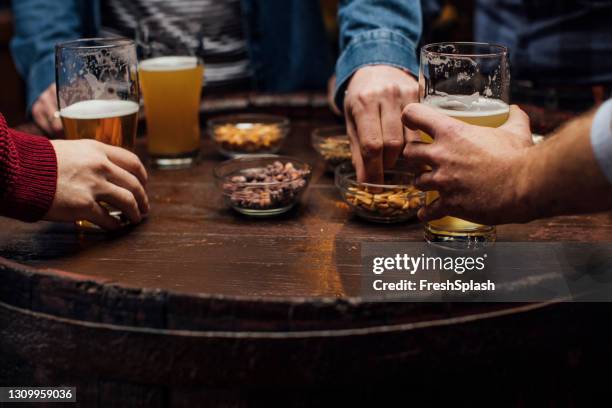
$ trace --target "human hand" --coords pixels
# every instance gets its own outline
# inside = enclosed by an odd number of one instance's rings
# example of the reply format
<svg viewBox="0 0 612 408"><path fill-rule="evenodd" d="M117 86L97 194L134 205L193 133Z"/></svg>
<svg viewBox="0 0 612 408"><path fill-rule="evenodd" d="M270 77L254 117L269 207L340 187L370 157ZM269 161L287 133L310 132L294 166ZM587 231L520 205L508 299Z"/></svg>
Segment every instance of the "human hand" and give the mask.
<svg viewBox="0 0 612 408"><path fill-rule="evenodd" d="M56 87L55 83L49 86L37 99L32 106L32 115L35 122L47 135L59 135L62 131L62 122L57 114L58 110Z"/></svg>
<svg viewBox="0 0 612 408"><path fill-rule="evenodd" d="M328 79L327 86L327 97L328 105L331 111L336 115L341 116L342 114L338 107L336 106L335 99L336 78L335 74Z"/></svg>
<svg viewBox="0 0 612 408"><path fill-rule="evenodd" d="M418 83L414 77L401 69L384 65L364 66L356 71L349 83L344 103L347 132L350 139L353 163L357 173L358 180L374 183L383 183L383 170L393 168L403 149L408 137L408 131L403 127L400 119L403 107L410 103L418 101Z"/></svg>
<svg viewBox="0 0 612 408"><path fill-rule="evenodd" d="M110 215L100 202L104 202L121 211L133 223L139 223L149 210L148 198L144 188L147 180L147 173L137 156L127 150L92 140L83 139L70 141L62 140L51 141L56 152L58 168L57 190L51 207L44 219L52 221L66 221L87 220L104 229L113 230L121 227L120 221Z"/></svg>
<svg viewBox="0 0 612 408"><path fill-rule="evenodd" d="M434 220L449 215L487 225L527 221L532 217L530 208L525 202L525 192L529 177L526 173L526 159L529 148L533 145L528 115L516 106L511 106L509 120L499 128L489 128L470 125L445 115L428 106L420 104L410 104L403 110L402 119L404 125L413 130L421 130L434 138L434 143L412 143L403 151L406 159L413 162L430 166L431 170L420 174L415 181L415 186L424 191L439 191L439 198L419 211L419 217L424 221Z"/></svg>

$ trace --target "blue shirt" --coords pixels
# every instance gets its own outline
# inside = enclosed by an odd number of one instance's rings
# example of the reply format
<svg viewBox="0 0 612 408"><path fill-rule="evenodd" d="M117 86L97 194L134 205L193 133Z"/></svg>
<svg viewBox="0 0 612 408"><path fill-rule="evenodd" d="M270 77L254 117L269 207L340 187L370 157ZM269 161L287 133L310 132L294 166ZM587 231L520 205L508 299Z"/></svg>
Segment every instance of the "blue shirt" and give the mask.
<svg viewBox="0 0 612 408"><path fill-rule="evenodd" d="M529 80L542 85L590 85L612 83L612 0L477 0L474 24L474 34L477 41L500 43L509 47L510 52L513 80Z"/></svg>

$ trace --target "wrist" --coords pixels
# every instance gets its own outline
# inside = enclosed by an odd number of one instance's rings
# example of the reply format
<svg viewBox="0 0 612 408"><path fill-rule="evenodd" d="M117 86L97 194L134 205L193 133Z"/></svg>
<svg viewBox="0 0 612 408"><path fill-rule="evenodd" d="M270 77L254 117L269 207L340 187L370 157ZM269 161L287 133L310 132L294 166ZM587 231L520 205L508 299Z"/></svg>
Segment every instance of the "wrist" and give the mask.
<svg viewBox="0 0 612 408"><path fill-rule="evenodd" d="M57 160L54 148L48 139L16 131L10 129L9 134L11 141L13 162L10 168L6 170L3 176L9 180L8 189L9 193L0 204L0 213L7 216L30 222L37 221L45 215L51 206L57 187Z"/></svg>
<svg viewBox="0 0 612 408"><path fill-rule="evenodd" d="M516 221L521 222L528 222L533 220L542 216L541 205L540 201L538 197L542 190L537 184L539 169L542 160L538 158L538 153L539 147L535 147L525 148L518 154L513 167L513 171L516 176L513 188L514 196L513 203L515 203L514 210L516 213Z"/></svg>

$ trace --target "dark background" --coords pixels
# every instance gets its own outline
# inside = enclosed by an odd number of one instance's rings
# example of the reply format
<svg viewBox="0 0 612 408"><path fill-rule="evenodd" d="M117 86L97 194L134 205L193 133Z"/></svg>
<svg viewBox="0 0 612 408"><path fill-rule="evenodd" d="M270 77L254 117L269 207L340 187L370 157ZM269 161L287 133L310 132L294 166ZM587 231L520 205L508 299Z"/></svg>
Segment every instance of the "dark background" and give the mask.
<svg viewBox="0 0 612 408"><path fill-rule="evenodd" d="M22 123L27 120L25 113L25 106L24 83L17 72L11 58L9 44L12 33L12 21L9 0L0 0L0 112L4 114L10 126L14 126ZM423 43L438 41L469 41L472 37L472 22L473 0L438 0L443 5L439 8L436 0L422 0L426 21ZM336 34L335 13L338 0L320 0L324 12L325 22L332 42L336 42ZM437 10L441 10L438 14Z"/></svg>

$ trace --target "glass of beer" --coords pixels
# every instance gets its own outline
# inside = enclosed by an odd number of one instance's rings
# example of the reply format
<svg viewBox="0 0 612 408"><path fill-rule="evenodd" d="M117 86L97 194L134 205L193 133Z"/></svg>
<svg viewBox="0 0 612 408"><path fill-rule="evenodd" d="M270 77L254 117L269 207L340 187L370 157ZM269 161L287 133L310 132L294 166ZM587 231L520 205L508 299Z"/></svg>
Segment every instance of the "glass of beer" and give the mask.
<svg viewBox="0 0 612 408"><path fill-rule="evenodd" d="M151 164L157 168L170 169L189 167L196 162L200 148L200 126L199 117L204 68L201 56L203 39L201 21L182 18L169 18L161 20L155 16L142 20L139 24L136 35L140 60L140 82L143 95L147 129L147 143Z"/></svg>
<svg viewBox="0 0 612 408"><path fill-rule="evenodd" d="M510 79L507 48L499 45L483 43L437 43L424 46L421 51L421 57L419 81L421 103L426 104L447 115L470 124L488 127L498 127L505 123L509 115L509 91ZM451 247L460 248L480 247L494 241L496 237L495 227L478 224L453 217L449 216L429 222L425 225L425 238L428 242L441 243ZM427 193L426 203L429 204L440 197L437 191ZM421 132L421 139L428 143L436 142L428 135Z"/></svg>
<svg viewBox="0 0 612 408"><path fill-rule="evenodd" d="M117 38L113 39L93 38L60 43L56 47L56 81L59 112L67 139L94 139L101 142L131 150L133 149L138 124L139 98L137 59L135 44L132 40ZM121 212L105 204L100 203L115 217L126 223ZM77 225L84 228L98 228L87 221L77 221Z"/></svg>

